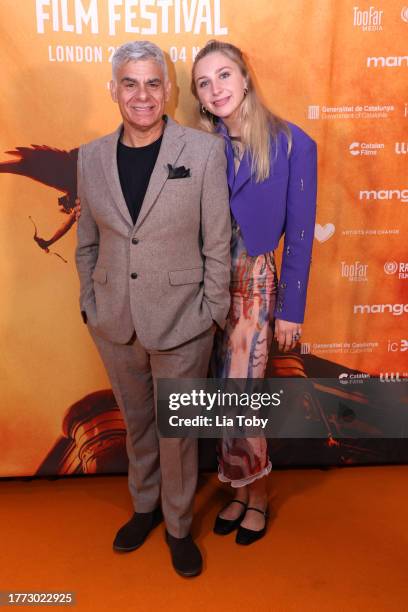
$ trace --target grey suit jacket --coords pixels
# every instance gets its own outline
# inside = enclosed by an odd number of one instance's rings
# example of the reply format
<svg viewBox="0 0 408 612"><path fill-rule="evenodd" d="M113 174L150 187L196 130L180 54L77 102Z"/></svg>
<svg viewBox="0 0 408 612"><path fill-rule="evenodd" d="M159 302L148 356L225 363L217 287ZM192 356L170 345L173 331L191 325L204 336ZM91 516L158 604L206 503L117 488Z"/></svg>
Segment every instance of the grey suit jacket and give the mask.
<svg viewBox="0 0 408 612"><path fill-rule="evenodd" d="M81 200L81 214L78 224L78 242L76 252L76 262L80 280L80 308L87 313L88 323L99 336L116 343L127 343L135 330L140 341L146 348L162 350L172 348L198 335L210 327L213 320L223 327L229 310L230 254L230 236L231 232L224 142L219 137L181 126L168 118L160 150L137 222L133 225L121 188L117 165L117 143L122 127L113 133L80 147L78 161L78 193ZM167 164L190 169L190 177L169 179Z"/></svg>

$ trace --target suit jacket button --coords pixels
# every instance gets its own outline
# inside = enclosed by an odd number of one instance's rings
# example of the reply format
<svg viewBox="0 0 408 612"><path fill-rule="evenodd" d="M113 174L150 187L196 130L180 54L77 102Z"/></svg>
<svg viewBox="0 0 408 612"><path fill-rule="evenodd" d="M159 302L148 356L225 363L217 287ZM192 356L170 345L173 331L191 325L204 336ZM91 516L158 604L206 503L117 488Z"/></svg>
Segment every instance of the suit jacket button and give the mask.
<svg viewBox="0 0 408 612"><path fill-rule="evenodd" d="M139 241L137 238L132 238L132 244L137 245Z"/></svg>
<svg viewBox="0 0 408 612"><path fill-rule="evenodd" d="M138 275L137 274L136 272L132 272L131 274L131 278L134 279L136 279Z"/></svg>

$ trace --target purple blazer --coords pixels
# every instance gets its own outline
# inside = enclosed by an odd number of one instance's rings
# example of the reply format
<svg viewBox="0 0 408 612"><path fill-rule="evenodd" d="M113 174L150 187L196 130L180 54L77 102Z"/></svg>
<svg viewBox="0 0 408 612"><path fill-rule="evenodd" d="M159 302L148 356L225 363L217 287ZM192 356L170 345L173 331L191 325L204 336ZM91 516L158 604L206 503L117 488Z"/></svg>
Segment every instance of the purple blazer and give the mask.
<svg viewBox="0 0 408 612"><path fill-rule="evenodd" d="M282 235L284 234L284 246L277 300L274 314L276 318L299 323L303 323L314 233L316 210L317 174L317 156L316 143L296 125L287 123L292 135L292 149L288 158L287 151L287 136L281 131L278 136L277 147L272 139L271 173L268 179L260 183L251 180L251 167L249 155L245 153L235 177L232 145L225 125L221 120L217 126L217 132L224 136L226 147L228 181L230 193L230 205L232 213L240 227L245 246L249 255L256 256L276 249Z"/></svg>

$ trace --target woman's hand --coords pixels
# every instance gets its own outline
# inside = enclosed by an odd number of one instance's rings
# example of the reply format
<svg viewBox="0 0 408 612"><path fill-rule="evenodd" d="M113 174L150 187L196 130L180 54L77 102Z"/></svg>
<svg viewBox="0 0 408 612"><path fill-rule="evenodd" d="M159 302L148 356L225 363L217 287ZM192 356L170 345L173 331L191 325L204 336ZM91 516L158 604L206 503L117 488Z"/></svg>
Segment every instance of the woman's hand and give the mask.
<svg viewBox="0 0 408 612"><path fill-rule="evenodd" d="M299 340L302 332L300 324L279 319L275 319L275 338L277 341L279 346L279 350L284 350L282 351L287 352L293 349Z"/></svg>
<svg viewBox="0 0 408 612"><path fill-rule="evenodd" d="M80 199L78 198L76 198L75 202L75 206L73 210L75 211L75 220L78 220L80 216L81 212L81 208Z"/></svg>

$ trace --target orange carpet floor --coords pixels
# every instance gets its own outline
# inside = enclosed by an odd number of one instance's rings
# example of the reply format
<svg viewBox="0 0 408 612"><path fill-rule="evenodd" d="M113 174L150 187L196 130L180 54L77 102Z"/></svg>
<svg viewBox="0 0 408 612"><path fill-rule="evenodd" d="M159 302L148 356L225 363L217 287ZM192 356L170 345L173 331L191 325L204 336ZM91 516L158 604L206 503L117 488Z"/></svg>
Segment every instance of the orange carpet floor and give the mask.
<svg viewBox="0 0 408 612"><path fill-rule="evenodd" d="M202 475L196 501L194 532L204 556L204 572L195 579L183 579L174 573L163 537L163 525L157 528L139 550L126 554L113 553L111 543L117 528L127 521L132 511L127 490L127 478L120 476L23 481L19 480L0 480L1 554L0 569L0 591L34 592L71 591L76 593L77 604L69 609L80 611L195 611L208 610L256 612L261 611L408 611L408 540L407 535L408 497L407 488L408 466L386 466L315 470L275 470L271 476L271 508L274 514L266 538L248 548L236 546L233 536L221 537L212 534L212 524L218 508L227 498L227 490L219 486L215 474Z"/></svg>

